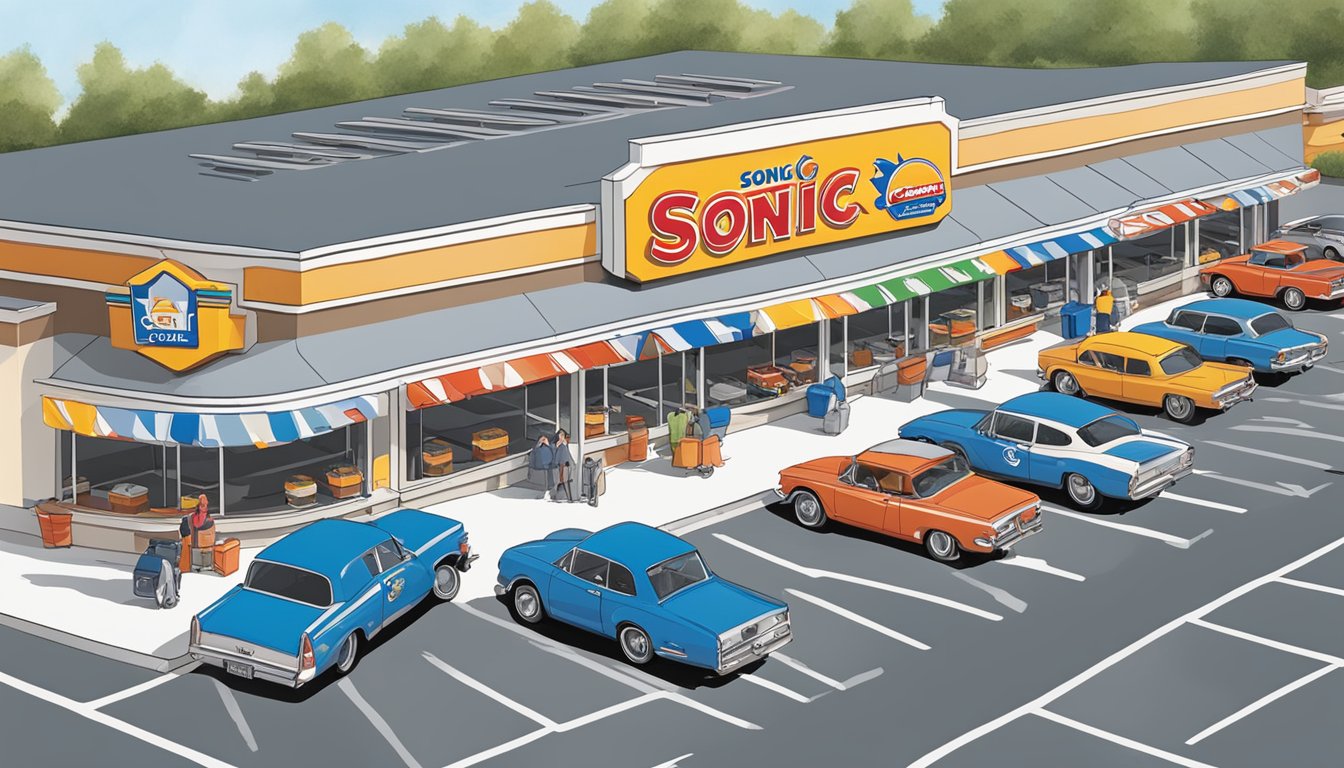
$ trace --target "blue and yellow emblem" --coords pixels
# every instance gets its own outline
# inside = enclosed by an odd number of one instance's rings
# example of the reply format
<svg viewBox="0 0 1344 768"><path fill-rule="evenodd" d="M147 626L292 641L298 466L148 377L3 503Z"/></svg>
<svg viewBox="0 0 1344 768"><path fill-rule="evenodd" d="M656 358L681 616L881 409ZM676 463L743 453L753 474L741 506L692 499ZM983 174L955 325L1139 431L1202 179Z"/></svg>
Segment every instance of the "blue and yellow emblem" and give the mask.
<svg viewBox="0 0 1344 768"><path fill-rule="evenodd" d="M895 162L881 158L874 160L875 174L870 181L879 193L874 205L878 210L886 210L892 219L899 221L932 216L947 199L947 189L945 179L936 164L923 158L904 158L898 154Z"/></svg>

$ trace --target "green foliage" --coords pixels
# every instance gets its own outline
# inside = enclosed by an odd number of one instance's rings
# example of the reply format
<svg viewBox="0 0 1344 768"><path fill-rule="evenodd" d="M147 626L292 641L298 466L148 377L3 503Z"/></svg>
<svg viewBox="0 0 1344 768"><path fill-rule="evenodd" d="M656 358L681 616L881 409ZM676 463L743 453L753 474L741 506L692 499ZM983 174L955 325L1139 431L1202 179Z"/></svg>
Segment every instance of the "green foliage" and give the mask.
<svg viewBox="0 0 1344 768"><path fill-rule="evenodd" d="M644 33L644 28L652 7L652 0L606 0L592 8L570 53L571 64L580 66L616 60L637 55L638 45Z"/></svg>
<svg viewBox="0 0 1344 768"><path fill-rule="evenodd" d="M1322 175L1338 178L1344 178L1344 152L1338 151L1332 151L1318 154L1311 163L1312 167L1320 171Z"/></svg>
<svg viewBox="0 0 1344 768"><path fill-rule="evenodd" d="M833 30L824 50L826 55L843 57L889 59L908 58L912 50L912 44L929 30L931 23L927 17L916 14L910 0L855 0L849 9L837 13Z"/></svg>
<svg viewBox="0 0 1344 768"><path fill-rule="evenodd" d="M272 87L270 112L286 112L366 99L377 95L369 54L354 39L350 32L339 24L329 23L300 35L289 60L282 65Z"/></svg>
<svg viewBox="0 0 1344 768"><path fill-rule="evenodd" d="M164 64L157 63L142 69L129 69L120 50L105 41L96 46L92 61L80 66L76 73L83 89L59 127L59 139L65 142L78 141L161 130L209 122L213 116L207 109L206 95L176 79Z"/></svg>
<svg viewBox="0 0 1344 768"><path fill-rule="evenodd" d="M521 6L517 16L497 37L485 62L485 77L489 79L564 68L569 65L569 51L579 36L579 25L548 0L535 0Z"/></svg>
<svg viewBox="0 0 1344 768"><path fill-rule="evenodd" d="M1191 13L1198 21L1193 58L1201 60L1261 60L1288 59L1309 61L1307 85L1318 88L1344 84L1344 8L1338 0L1295 0L1291 4L1267 3L1256 0L1191 0Z"/></svg>
<svg viewBox="0 0 1344 768"><path fill-rule="evenodd" d="M61 103L60 94L39 60L29 49L23 48L0 57L0 152L10 151L47 145L55 140L57 128L52 116Z"/></svg>
<svg viewBox="0 0 1344 768"><path fill-rule="evenodd" d="M402 36L392 38L383 44L373 64L376 87L380 95L422 91L477 81L485 75L485 61L495 42L495 32L460 14L450 27L433 17L418 23L407 25Z"/></svg>

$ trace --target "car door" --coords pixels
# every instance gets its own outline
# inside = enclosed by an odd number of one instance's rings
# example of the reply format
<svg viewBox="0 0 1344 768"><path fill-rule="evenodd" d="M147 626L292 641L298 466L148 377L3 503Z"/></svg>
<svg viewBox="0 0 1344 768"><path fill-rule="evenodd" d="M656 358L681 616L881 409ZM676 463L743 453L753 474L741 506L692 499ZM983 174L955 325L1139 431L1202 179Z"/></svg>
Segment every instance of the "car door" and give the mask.
<svg viewBox="0 0 1344 768"><path fill-rule="evenodd" d="M1045 423L1038 423L1031 453L1029 471L1029 476L1032 482L1045 485L1059 485L1065 473L1067 458L1063 449L1067 449L1072 443L1070 435Z"/></svg>
<svg viewBox="0 0 1344 768"><path fill-rule="evenodd" d="M1079 364L1072 369L1085 393L1092 396L1107 398L1119 398L1121 393L1121 383L1124 365L1123 358L1119 355L1098 350L1087 350L1079 358Z"/></svg>
<svg viewBox="0 0 1344 768"><path fill-rule="evenodd" d="M1152 378L1151 362L1146 358L1136 356L1125 358L1125 372L1122 378L1122 399L1129 402L1144 404L1152 404L1156 397L1154 384Z"/></svg>
<svg viewBox="0 0 1344 768"><path fill-rule="evenodd" d="M380 576L383 585L384 603L384 625L415 605L429 589L429 582L423 568L406 553L394 539L389 538L375 547L374 551L378 558L382 572Z"/></svg>
<svg viewBox="0 0 1344 768"><path fill-rule="evenodd" d="M995 467L995 473L1015 479L1029 480L1031 451L1036 425L1034 420L999 410L996 414L989 439L997 453L996 459L988 466Z"/></svg>
<svg viewBox="0 0 1344 768"><path fill-rule="evenodd" d="M559 620L596 632L602 632L602 597L607 581L609 563L607 559L576 548L563 564L566 568L554 570L550 582L546 607L551 616Z"/></svg>
<svg viewBox="0 0 1344 768"><path fill-rule="evenodd" d="M878 532L884 530L890 496L882 490L881 483L886 474L886 470L857 462L842 476L835 492L836 502L833 516L840 521Z"/></svg>
<svg viewBox="0 0 1344 768"><path fill-rule="evenodd" d="M1164 324L1168 330L1166 337L1175 341L1189 345L1202 352L1201 346L1204 340L1204 336L1201 332L1206 317L1204 313L1187 310L1176 310Z"/></svg>
<svg viewBox="0 0 1344 768"><path fill-rule="evenodd" d="M623 608L637 607L637 590L632 572L620 563L610 561L608 569L606 588L602 590L600 611L602 630L606 635L615 635L616 631L615 615ZM643 627L650 632L658 635L655 627Z"/></svg>
<svg viewBox="0 0 1344 768"><path fill-rule="evenodd" d="M1282 254L1271 253L1266 255L1264 266L1259 275L1259 287L1257 293L1263 296L1274 296L1278 291L1289 266L1287 257Z"/></svg>
<svg viewBox="0 0 1344 768"><path fill-rule="evenodd" d="M1230 355L1229 348L1229 339L1240 335L1243 331L1242 327L1239 322L1234 319L1217 315L1209 315L1205 322L1203 331L1204 341L1196 349L1205 360L1225 361Z"/></svg>

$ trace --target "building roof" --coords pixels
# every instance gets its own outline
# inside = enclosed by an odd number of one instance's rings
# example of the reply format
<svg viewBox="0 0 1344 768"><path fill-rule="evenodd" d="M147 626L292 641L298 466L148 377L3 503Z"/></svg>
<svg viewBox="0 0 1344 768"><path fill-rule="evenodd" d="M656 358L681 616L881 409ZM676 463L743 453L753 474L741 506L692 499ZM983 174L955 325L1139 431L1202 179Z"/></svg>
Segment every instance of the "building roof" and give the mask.
<svg viewBox="0 0 1344 768"><path fill-rule="evenodd" d="M1218 314L1234 318L1246 320L1257 318L1263 315L1277 313L1273 308L1262 303L1239 298L1212 298L1195 301L1177 308L1175 311L1187 310L1199 312Z"/></svg>
<svg viewBox="0 0 1344 768"><path fill-rule="evenodd" d="M964 120L1131 92L1203 82L1282 66L1285 62L1200 62L1083 69L1018 69L809 57L699 52L680 52L265 117L0 155L0 220L288 252L562 206L599 203L599 180L628 161L630 139L924 96L943 96L948 113ZM787 91L696 106L634 111L628 116L453 145L437 151L401 154L304 170L278 171L253 182L211 176L191 154L235 154L235 143L295 141L293 134L351 132L336 126L365 118L400 119L408 108L480 111L498 99L537 99L536 93L622 79L652 80L658 75L695 73L779 81ZM1168 165L1156 156L1148 168L1161 177ZM1042 204L1037 212L1060 216L1066 213ZM1181 172L1196 170L1192 157Z"/></svg>
<svg viewBox="0 0 1344 768"><path fill-rule="evenodd" d="M611 559L633 570L642 571L668 559L695 550L694 546L672 534L641 523L625 522L608 527L595 533L579 545L583 550Z"/></svg>
<svg viewBox="0 0 1344 768"><path fill-rule="evenodd" d="M339 586L341 569L375 545L390 538L390 534L374 526L350 520L324 519L309 524L269 545L257 555L257 559L296 566L327 576L335 588Z"/></svg>
<svg viewBox="0 0 1344 768"><path fill-rule="evenodd" d="M1112 410L1082 398L1068 396L1054 392L1033 392L1010 399L999 406L999 410L1063 424L1075 428L1079 428L1099 419L1116 414Z"/></svg>

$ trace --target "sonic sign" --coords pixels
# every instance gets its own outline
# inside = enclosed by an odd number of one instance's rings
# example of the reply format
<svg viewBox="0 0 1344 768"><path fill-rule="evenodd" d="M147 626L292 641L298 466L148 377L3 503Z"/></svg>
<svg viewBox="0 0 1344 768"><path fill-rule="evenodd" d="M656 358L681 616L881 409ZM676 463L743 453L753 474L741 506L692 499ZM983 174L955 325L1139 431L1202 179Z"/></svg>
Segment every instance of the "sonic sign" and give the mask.
<svg viewBox="0 0 1344 768"><path fill-rule="evenodd" d="M614 273L642 282L676 276L794 250L934 224L951 212L949 173L952 163L952 127L946 118L908 124L648 167L637 160L604 181L604 211L616 209L618 215L604 218L603 244L604 264ZM771 135L791 137L806 133L809 126L801 121ZM745 130L724 135L725 142L741 143ZM631 153L658 155L664 148L655 144L655 151Z"/></svg>

